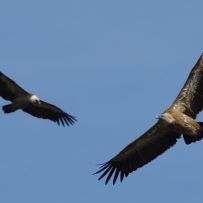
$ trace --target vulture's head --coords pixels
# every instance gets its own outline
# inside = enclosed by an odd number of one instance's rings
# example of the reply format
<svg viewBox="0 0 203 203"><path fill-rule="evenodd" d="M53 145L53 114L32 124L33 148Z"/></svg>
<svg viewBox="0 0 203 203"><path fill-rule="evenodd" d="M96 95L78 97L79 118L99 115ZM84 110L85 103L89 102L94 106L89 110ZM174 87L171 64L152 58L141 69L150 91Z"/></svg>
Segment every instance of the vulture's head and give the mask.
<svg viewBox="0 0 203 203"><path fill-rule="evenodd" d="M175 121L175 120L171 114L169 113L164 113L155 117L157 118L155 119L158 119L164 122L165 123L170 125L174 123Z"/></svg>
<svg viewBox="0 0 203 203"><path fill-rule="evenodd" d="M41 103L39 98L35 95L33 95L30 97L30 101L33 103L37 103L40 104Z"/></svg>

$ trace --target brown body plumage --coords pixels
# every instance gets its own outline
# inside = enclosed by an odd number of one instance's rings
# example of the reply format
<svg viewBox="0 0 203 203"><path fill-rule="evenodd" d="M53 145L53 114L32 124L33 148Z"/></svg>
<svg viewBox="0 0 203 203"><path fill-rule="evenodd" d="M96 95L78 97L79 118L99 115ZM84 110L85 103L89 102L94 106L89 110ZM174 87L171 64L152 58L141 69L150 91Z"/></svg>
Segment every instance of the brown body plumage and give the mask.
<svg viewBox="0 0 203 203"><path fill-rule="evenodd" d="M203 108L203 53L191 71L187 80L179 94L171 106L158 117L158 122L145 133L127 146L119 153L113 158L101 166L99 170L95 174L102 172L102 174L99 178L99 180L106 176L106 185L113 175L113 184L115 183L119 175L121 182L125 176L126 177L132 172L148 163L164 152L176 143L179 138L183 135L184 140L186 144L192 143L202 139L203 135L203 123L195 120L197 115Z"/></svg>

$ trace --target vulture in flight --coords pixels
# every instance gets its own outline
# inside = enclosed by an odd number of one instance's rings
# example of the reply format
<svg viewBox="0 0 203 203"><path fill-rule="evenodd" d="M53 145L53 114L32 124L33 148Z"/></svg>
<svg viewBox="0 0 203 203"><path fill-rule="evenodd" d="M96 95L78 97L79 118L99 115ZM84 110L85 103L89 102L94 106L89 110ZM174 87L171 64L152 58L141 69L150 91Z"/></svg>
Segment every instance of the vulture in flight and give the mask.
<svg viewBox="0 0 203 203"><path fill-rule="evenodd" d="M196 121L196 117L199 112L203 109L203 54L202 54L193 68L190 73L188 78L180 92L175 100L170 107L159 116L156 117L158 120L156 124L154 125L147 131L144 134L128 145L119 153L109 161L101 165L99 169L95 174L101 173L99 180L106 176L105 184L107 184L111 178L114 185L119 176L121 183L123 180L123 178L128 176L132 172L142 167L151 161L171 147L176 144L177 140L182 136L186 144L190 144L194 142L198 141L203 138L203 122Z"/></svg>
<svg viewBox="0 0 203 203"><path fill-rule="evenodd" d="M62 124L63 126L68 125L73 125L76 120L77 119L73 116L65 112L56 106L54 105L41 100L35 95L30 93L26 91L12 80L5 75L1 72L0 73L0 96L7 100L11 101L13 103L3 106L2 108L5 114L6 113L10 113L15 111L19 109L22 109L23 111L28 113L34 116L39 118L48 119L54 122L57 122L58 125Z"/></svg>

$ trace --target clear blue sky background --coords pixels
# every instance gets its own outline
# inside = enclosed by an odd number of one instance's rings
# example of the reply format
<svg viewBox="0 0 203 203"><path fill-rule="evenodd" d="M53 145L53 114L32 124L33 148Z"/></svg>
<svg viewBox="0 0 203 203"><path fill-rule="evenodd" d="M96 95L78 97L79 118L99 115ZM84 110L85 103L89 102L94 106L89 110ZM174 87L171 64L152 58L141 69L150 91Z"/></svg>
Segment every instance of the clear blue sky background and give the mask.
<svg viewBox="0 0 203 203"><path fill-rule="evenodd" d="M145 167L133 173L121 184L104 186L104 181L97 181L98 176L91 175L98 169L97 164L105 162L117 153L130 142L143 133L156 122L154 117L161 112L173 101L186 79L191 69L203 50L203 11L203 2L199 0L164 1L160 0L149 1L117 0L54 0L1 0L0 5L0 69L28 90L57 105L78 118L77 124L69 128L60 127L49 121L37 119L20 111L6 116L0 111L1 132L0 137L0 202L5 203L96 203L111 202L124 203L145 202L167 203L171 202L202 203L203 195L202 191L203 181L203 141L187 147L181 139L176 146ZM1 105L7 104L6 100L0 99ZM200 113L199 119L203 119Z"/></svg>

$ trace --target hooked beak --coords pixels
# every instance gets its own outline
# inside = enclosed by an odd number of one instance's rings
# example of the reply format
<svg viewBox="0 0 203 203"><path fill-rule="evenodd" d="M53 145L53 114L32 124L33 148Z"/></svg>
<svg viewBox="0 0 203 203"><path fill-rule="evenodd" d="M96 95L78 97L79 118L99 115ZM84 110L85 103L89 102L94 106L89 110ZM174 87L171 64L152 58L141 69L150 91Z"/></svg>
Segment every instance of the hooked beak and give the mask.
<svg viewBox="0 0 203 203"><path fill-rule="evenodd" d="M162 115L159 115L154 118L158 119L162 119Z"/></svg>

